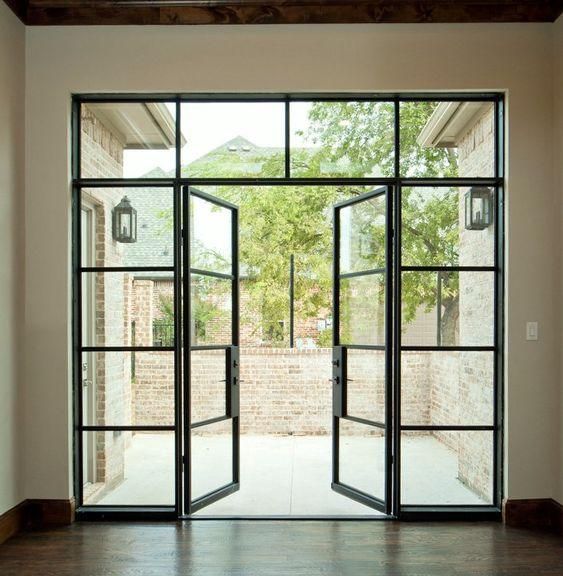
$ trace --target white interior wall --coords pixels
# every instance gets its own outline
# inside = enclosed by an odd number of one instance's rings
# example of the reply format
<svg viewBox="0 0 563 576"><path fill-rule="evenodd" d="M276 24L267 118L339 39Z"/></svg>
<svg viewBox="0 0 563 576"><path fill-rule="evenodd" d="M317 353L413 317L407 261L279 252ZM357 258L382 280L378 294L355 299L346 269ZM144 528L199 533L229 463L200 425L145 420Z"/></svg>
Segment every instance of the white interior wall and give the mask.
<svg viewBox="0 0 563 576"><path fill-rule="evenodd" d="M2 1L0 5L0 124L1 128L0 145L0 269L2 273L0 284L0 514L19 503L22 498L19 473L22 436L20 422L23 404L18 383L19 370L18 355L20 330L23 324L23 275L24 161L24 92L25 70L25 27Z"/></svg>
<svg viewBox="0 0 563 576"><path fill-rule="evenodd" d="M70 96L72 92L145 92L156 91L207 92L323 92L439 90L506 90L509 116L508 137L507 243L508 247L506 418L507 446L506 495L511 498L551 497L557 468L553 455L558 448L559 352L560 339L554 307L557 303L555 264L559 247L554 244L558 213L554 213L555 191L553 183L553 45L551 24L517 25L360 25L216 27L69 27L29 28L27 37L26 144L26 396L26 496L37 498L66 498L72 493L71 469L70 188ZM525 342L525 321L538 320L541 334L538 342Z"/></svg>
<svg viewBox="0 0 563 576"><path fill-rule="evenodd" d="M559 202L559 220L556 227L560 233L559 242L563 243L563 236L561 229L563 225L563 15L554 24L553 30L554 68L554 148L555 152L554 163L554 175L555 189ZM559 340L557 352L561 361L559 377L560 389L558 421L559 431L558 464L558 477L556 481L555 496L558 502L563 503L563 356L561 349L563 342ZM563 331L563 303L561 297L561 291L563 287L563 244L559 244L561 248L558 262L560 274L557 289L557 302L560 322L559 327L560 335Z"/></svg>

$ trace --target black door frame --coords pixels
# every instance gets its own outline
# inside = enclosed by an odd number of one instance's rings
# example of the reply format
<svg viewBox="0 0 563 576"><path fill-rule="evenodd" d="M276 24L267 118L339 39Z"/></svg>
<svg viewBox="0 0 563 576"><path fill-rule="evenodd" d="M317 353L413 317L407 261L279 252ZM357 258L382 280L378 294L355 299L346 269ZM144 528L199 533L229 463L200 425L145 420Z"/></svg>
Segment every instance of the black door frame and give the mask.
<svg viewBox="0 0 563 576"><path fill-rule="evenodd" d="M332 435L332 489L341 494L388 515L391 511L392 495L393 433L392 409L393 403L392 377L393 353L393 199L393 190L391 186L385 186L340 202L333 207L333 358L332 362L333 410ZM341 279L375 274L385 274L385 285L384 320L385 328L384 345L369 345L343 344L341 340L340 319L340 283ZM341 243L341 210L381 196L385 197L385 231L384 262L383 268L360 272L342 273L340 267ZM383 500L340 481L340 423L341 419L384 430L385 440L384 464L385 486ZM384 422L375 422L349 414L348 407L348 372L347 355L349 349L376 350L383 350L385 359L384 376L385 402L384 413Z"/></svg>
<svg viewBox="0 0 563 576"><path fill-rule="evenodd" d="M183 458L184 507L182 512L187 516L237 491L240 486L240 471L239 376L240 312L239 289L239 220L238 207L228 202L185 184L182 188L183 219L182 234L183 242L182 289L184 309L182 318L183 362L184 369L183 384ZM231 274L225 274L192 268L191 264L190 203L189 199L193 196L230 211L231 215ZM231 300L232 308L230 345L192 345L190 323L192 302L191 293L191 274L203 275L231 281ZM191 443L191 431L196 428L229 420L232 424L232 481L192 500L191 480L192 476ZM225 350L225 415L197 422L191 422L191 352L199 350Z"/></svg>
<svg viewBox="0 0 563 576"><path fill-rule="evenodd" d="M494 221L496 233L494 266L486 269L494 273L494 346L485 348L494 353L494 422L491 428L494 436L493 457L493 506L400 506L400 429L407 429L400 425L400 354L395 352L393 360L393 494L392 517L408 519L500 519L503 490L504 287L504 95L500 93L431 93L366 94L199 94L165 93L133 94L82 94L72 96L72 211L73 326L74 484L77 501L77 518L89 520L106 519L166 519L182 517L183 503L183 405L181 376L183 355L181 339L177 337L173 348L157 347L161 351L175 352L175 422L173 426L154 426L151 430L175 431L176 440L176 494L174 506L85 506L82 497L82 434L87 430L122 431L139 429L133 426L85 427L81 416L82 405L80 376L81 356L84 351L149 351L152 347L84 347L81 341L81 277L84 272L105 272L110 269L84 269L80 262L80 206L81 190L88 188L171 188L174 192L174 267L162 267L157 270L174 273L175 299L175 334L180 334L182 329L181 290L182 239L181 235L182 203L181 186L230 185L266 185L270 186L335 185L393 186L394 203L394 288L393 346L396 350L415 349L401 345L400 336L401 294L401 272L405 270L400 261L401 231L401 190L405 187L455 187L488 186L494 190ZM81 105L89 102L136 103L149 101L174 102L176 112L176 134L181 130L181 104L191 102L283 102L285 106L285 176L278 178L182 178L180 141L176 139L176 176L161 179L125 178L83 178L81 172L81 132L80 123ZM393 102L395 109L395 168L393 178L292 178L290 160L290 103L305 101L378 101ZM457 178L409 178L400 176L400 103L418 101L484 101L494 104L495 142L495 168L493 177ZM122 268L113 271L158 271L153 267ZM439 349L478 350L484 347L449 347ZM485 427L468 427L479 430Z"/></svg>

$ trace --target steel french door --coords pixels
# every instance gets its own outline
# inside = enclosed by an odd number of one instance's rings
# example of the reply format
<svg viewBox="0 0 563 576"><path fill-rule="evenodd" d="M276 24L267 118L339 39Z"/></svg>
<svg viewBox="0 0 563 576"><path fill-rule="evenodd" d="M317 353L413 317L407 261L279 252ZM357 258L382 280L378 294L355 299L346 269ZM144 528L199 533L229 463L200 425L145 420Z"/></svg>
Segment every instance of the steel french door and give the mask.
<svg viewBox="0 0 563 576"><path fill-rule="evenodd" d="M332 489L370 507L386 513L390 513L391 497L392 442L392 406L391 402L392 364L392 208L391 187L383 187L334 205L333 322L333 436Z"/></svg>
<svg viewBox="0 0 563 576"><path fill-rule="evenodd" d="M239 281L238 258L238 207L194 188L186 186L183 190L184 325L184 481L185 513L191 514L239 489Z"/></svg>

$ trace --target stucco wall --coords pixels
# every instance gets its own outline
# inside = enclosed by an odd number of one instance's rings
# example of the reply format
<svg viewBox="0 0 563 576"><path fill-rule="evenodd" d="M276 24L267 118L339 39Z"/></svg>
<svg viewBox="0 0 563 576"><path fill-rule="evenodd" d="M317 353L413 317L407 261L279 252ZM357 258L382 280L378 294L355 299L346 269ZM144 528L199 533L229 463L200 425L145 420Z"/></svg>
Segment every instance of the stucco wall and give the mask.
<svg viewBox="0 0 563 576"><path fill-rule="evenodd" d="M25 32L24 27L5 4L0 3L0 124L1 128L0 145L0 267L2 274L0 285L0 515L24 499L20 474L22 439L23 396L19 383L20 338L23 324L23 283L24 233L22 225L24 206L24 144Z"/></svg>
<svg viewBox="0 0 563 576"><path fill-rule="evenodd" d="M547 497L553 494L558 427L555 410L558 400L557 321L553 312L556 303L554 257L555 224L552 155L553 139L552 25L454 25L193 27L34 28L28 31L27 56L27 139L26 244L34 247L26 253L26 385L28 389L26 459L34 473L26 476L26 494L38 498L65 498L71 494L70 245L70 94L74 92L121 91L249 92L288 91L506 90L508 106L508 248L506 420L507 443L506 494L513 498ZM524 341L525 320L539 321L542 338L534 343Z"/></svg>

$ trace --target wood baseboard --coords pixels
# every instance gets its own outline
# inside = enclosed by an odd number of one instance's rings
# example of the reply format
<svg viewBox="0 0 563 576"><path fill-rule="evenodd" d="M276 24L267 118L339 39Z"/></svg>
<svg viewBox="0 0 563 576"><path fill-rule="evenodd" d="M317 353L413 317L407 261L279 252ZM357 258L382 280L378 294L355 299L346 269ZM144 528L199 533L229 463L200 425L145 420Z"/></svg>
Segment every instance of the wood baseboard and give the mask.
<svg viewBox="0 0 563 576"><path fill-rule="evenodd" d="M75 503L74 498L67 500L42 500L38 499L26 500L17 505L0 516L0 544L21 531L26 530L34 530L48 527L72 524L75 518Z"/></svg>
<svg viewBox="0 0 563 576"><path fill-rule="evenodd" d="M44 527L66 525L71 524L75 518L75 500L72 498L68 500L58 500L32 499L26 501L26 528L31 529L40 529Z"/></svg>
<svg viewBox="0 0 563 576"><path fill-rule="evenodd" d="M551 531L563 535L563 505L552 499L547 498L545 499L536 499L508 500L504 503L503 510L503 518L506 525L514 527Z"/></svg>
<svg viewBox="0 0 563 576"><path fill-rule="evenodd" d="M24 529L25 525L25 512L26 502L24 501L4 513L0 517L0 544Z"/></svg>

